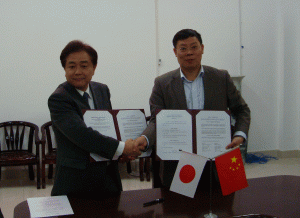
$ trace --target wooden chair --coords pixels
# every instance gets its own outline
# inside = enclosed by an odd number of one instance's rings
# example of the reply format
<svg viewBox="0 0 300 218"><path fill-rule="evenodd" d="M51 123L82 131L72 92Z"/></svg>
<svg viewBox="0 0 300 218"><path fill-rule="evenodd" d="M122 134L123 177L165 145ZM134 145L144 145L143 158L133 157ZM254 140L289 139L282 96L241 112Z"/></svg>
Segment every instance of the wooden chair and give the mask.
<svg viewBox="0 0 300 218"><path fill-rule="evenodd" d="M144 158L139 158L139 167L140 177L140 181L144 181L144 171L146 174L146 180L149 181L150 181L150 166L151 158L149 157L142 157ZM147 116L146 119L147 123L148 121L149 123L151 116Z"/></svg>
<svg viewBox="0 0 300 218"><path fill-rule="evenodd" d="M146 180L149 181L150 181L150 159L151 161L150 157L142 157L144 158L139 158L139 167L140 177L140 181L144 181L144 171L146 174Z"/></svg>
<svg viewBox="0 0 300 218"><path fill-rule="evenodd" d="M49 164L48 173L48 179L52 179L53 175L53 164L56 164L56 147L55 149L52 143L52 138L51 136L53 135L52 128L52 121L49 121L41 126L42 138L41 140L42 144L42 187L43 189L46 188L45 175L45 165L48 164Z"/></svg>
<svg viewBox="0 0 300 218"><path fill-rule="evenodd" d="M150 166L151 158L149 157L141 157L143 158L139 158L139 169L140 181L144 181L144 171L146 174L146 180L149 181L150 181ZM131 167L131 163L129 161L127 164L127 172L129 175L132 171ZM146 119L146 120L148 123L151 117L151 116L147 116Z"/></svg>
<svg viewBox="0 0 300 218"><path fill-rule="evenodd" d="M30 180L34 180L34 174L33 165L37 165L37 188L40 189L40 164L39 147L40 141L39 136L39 130L38 126L34 124L29 122L17 121L11 121L7 122L0 123L0 135L4 137L0 137L0 180L1 178L1 166L17 166L28 165L29 171L29 176ZM26 147L24 143L28 142ZM35 153L34 150L33 145L35 145Z"/></svg>

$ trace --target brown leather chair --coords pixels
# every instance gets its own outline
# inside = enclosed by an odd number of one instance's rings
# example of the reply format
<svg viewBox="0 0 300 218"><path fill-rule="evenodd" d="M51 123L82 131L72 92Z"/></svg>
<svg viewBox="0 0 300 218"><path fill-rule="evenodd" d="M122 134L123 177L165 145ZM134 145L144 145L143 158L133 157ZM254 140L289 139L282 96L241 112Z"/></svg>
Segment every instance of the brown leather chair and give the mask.
<svg viewBox="0 0 300 218"><path fill-rule="evenodd" d="M39 147L40 141L39 136L39 130L38 126L34 124L29 122L17 121L10 121L6 122L0 123L0 133L3 137L3 139L0 139L0 180L1 178L1 166L17 166L28 165L29 171L29 176L30 180L34 180L34 174L33 165L37 165L37 188L40 189L40 162ZM27 142L27 145L23 144ZM33 149L35 144L35 150Z"/></svg>
<svg viewBox="0 0 300 218"><path fill-rule="evenodd" d="M48 123L43 124L41 128L42 136L41 142L42 146L42 188L46 188L45 173L45 165L48 164L49 164L48 173L48 179L52 179L53 175L53 164L56 164L56 149L53 144L52 141L52 135L54 136L53 132L52 131L52 121L46 122Z"/></svg>
<svg viewBox="0 0 300 218"><path fill-rule="evenodd" d="M139 167L140 177L140 181L144 181L144 171L146 174L146 180L149 181L150 181L150 161L151 161L150 157L142 157L144 158L139 158Z"/></svg>
<svg viewBox="0 0 300 218"><path fill-rule="evenodd" d="M146 180L149 181L150 181L150 166L151 158L149 157L141 157L143 158L139 158L139 169L140 181L144 181L144 171L146 174ZM130 173L132 172L131 168L131 164L129 161L127 164L127 173L131 174ZM149 121L151 117L152 116L147 116L146 118L146 122L150 122Z"/></svg>
<svg viewBox="0 0 300 218"><path fill-rule="evenodd" d="M150 181L150 166L151 158L149 157L142 157L144 158L139 158L139 167L140 177L140 181L144 181L144 171L146 174L146 180L149 181ZM146 119L147 123L148 121L149 123L151 116L147 116Z"/></svg>

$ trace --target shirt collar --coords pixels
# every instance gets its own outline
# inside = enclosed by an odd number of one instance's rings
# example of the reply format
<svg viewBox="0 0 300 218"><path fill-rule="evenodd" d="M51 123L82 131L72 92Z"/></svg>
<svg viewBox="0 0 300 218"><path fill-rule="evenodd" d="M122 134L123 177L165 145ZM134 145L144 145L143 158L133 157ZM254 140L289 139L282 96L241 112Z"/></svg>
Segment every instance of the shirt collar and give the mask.
<svg viewBox="0 0 300 218"><path fill-rule="evenodd" d="M91 94L89 86L88 87L86 91L82 91L83 90L76 89L79 93L82 97L84 93L85 92L87 92L89 95L90 98Z"/></svg>
<svg viewBox="0 0 300 218"><path fill-rule="evenodd" d="M204 74L204 69L202 65L201 64L200 72L199 72L197 77L202 77ZM186 82L191 82L193 81L189 81L185 76L183 73L181 67L180 70L180 74L182 79L188 81Z"/></svg>

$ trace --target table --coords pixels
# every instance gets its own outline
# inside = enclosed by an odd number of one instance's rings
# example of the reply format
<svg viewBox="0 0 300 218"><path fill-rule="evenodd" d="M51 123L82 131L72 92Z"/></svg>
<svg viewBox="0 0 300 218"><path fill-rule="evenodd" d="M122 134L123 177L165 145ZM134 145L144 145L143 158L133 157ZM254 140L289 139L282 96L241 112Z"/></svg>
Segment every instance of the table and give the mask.
<svg viewBox="0 0 300 218"><path fill-rule="evenodd" d="M116 217L120 218L125 217L141 217L145 218L150 217L187 218L202 217L209 212L209 192L204 190L198 191L195 198L189 198L179 194L163 189L158 188L151 189L128 191L123 191L119 197L113 197L103 200L98 200L71 198L69 199L75 215L61 216L62 217L79 218L86 217ZM220 218L246 214L267 214L275 216L279 218L287 218L300 217L300 176L273 176L261 178L248 179L249 187L227 196L223 196L219 191L214 191L213 194L212 212ZM14 208L14 218L29 218L30 215L27 201L23 201ZM143 207L143 203L162 197L164 197L166 202L147 207Z"/></svg>

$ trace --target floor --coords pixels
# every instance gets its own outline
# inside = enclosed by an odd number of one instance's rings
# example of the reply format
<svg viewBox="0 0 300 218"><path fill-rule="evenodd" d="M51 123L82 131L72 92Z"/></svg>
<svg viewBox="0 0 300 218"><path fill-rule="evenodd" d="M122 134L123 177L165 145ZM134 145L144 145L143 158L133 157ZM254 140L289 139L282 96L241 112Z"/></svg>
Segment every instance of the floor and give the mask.
<svg viewBox="0 0 300 218"><path fill-rule="evenodd" d="M30 181L27 174L27 168L23 167L8 167L2 170L2 178L0 182L0 207L5 218L12 218L14 207L21 202L31 197L40 197L49 196L52 188L53 182L52 180L47 180L46 189L36 189L36 185L35 181ZM248 179L252 178L263 177L278 175L295 175L300 176L300 158L286 158L277 160L273 159L264 164L255 163L249 164L245 164L246 175ZM138 162L132 162L132 173L130 176L126 170L126 165L120 163L120 171L124 190L147 189L152 187L152 182L145 181L141 182L138 175Z"/></svg>

